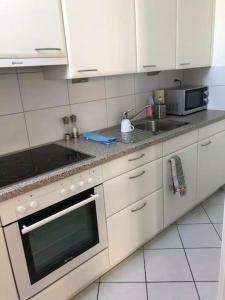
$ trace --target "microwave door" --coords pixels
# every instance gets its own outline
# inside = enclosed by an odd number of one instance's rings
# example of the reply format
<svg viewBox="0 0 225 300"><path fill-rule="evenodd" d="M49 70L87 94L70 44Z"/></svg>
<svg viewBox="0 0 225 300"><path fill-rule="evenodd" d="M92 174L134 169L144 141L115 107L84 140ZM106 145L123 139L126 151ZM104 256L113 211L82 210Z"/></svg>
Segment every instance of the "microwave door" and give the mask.
<svg viewBox="0 0 225 300"><path fill-rule="evenodd" d="M204 105L204 93L203 89L200 88L200 89L187 90L186 92L185 101L185 112L197 111L201 109Z"/></svg>

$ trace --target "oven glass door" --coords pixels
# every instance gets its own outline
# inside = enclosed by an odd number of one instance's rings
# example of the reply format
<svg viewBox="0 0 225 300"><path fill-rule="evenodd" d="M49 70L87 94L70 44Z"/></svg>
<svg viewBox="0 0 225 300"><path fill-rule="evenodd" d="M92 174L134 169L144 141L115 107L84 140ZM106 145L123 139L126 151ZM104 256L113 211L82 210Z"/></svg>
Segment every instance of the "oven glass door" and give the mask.
<svg viewBox="0 0 225 300"><path fill-rule="evenodd" d="M19 225L21 233L21 237L27 264L31 285L60 267L99 243L99 239L96 208L96 203L92 200L94 193L94 188L67 199L60 203L38 212L33 215L20 220Z"/></svg>
<svg viewBox="0 0 225 300"><path fill-rule="evenodd" d="M196 109L201 107L205 105L204 102L204 89L202 88L198 89L195 89L186 91L185 102L185 111L188 111Z"/></svg>

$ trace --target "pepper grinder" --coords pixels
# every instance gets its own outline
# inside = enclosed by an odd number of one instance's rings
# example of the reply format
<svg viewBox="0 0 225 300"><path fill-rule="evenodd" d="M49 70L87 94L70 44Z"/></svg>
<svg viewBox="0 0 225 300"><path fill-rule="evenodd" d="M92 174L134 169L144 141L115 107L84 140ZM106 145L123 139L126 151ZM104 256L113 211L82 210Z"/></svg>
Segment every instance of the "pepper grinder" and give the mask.
<svg viewBox="0 0 225 300"><path fill-rule="evenodd" d="M72 137L75 139L79 137L79 133L76 125L77 120L77 116L76 115L72 115L71 114L70 119L72 123Z"/></svg>
<svg viewBox="0 0 225 300"><path fill-rule="evenodd" d="M70 130L69 125L70 121L69 117L66 116L62 118L65 129L65 132L64 137L66 141L70 140L71 139Z"/></svg>

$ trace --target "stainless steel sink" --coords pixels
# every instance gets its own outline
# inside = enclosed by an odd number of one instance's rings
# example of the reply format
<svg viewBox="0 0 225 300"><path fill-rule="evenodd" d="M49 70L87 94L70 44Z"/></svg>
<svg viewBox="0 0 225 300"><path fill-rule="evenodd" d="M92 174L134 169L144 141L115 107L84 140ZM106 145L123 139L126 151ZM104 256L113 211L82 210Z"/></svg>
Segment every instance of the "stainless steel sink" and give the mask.
<svg viewBox="0 0 225 300"><path fill-rule="evenodd" d="M149 131L155 133L157 133L169 131L180 127L186 125L190 123L185 122L170 120L164 120L154 119L152 120L145 120L135 125L135 128L140 130Z"/></svg>
<svg viewBox="0 0 225 300"><path fill-rule="evenodd" d="M104 135L104 136L115 137L117 140L119 142L128 144L133 143L137 143L164 132L166 132L177 128L188 124L190 124L186 122L176 121L166 119L162 120L156 119L151 120L149 119L143 119L145 120L140 120L133 123L135 129L133 132L129 133L121 134L120 130L120 126L116 126L98 131L98 133Z"/></svg>

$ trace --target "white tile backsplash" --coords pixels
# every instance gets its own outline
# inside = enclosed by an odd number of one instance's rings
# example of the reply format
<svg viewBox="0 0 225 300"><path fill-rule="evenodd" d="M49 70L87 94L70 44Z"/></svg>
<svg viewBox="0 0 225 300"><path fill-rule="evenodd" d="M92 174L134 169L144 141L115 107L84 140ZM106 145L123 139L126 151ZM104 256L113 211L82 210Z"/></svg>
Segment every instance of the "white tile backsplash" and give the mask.
<svg viewBox="0 0 225 300"><path fill-rule="evenodd" d="M88 102L91 101L103 99L105 98L105 84L104 77L99 77L101 78L91 78L87 81L89 82L76 83L72 83L72 81L69 81L69 94L70 102L71 104L76 103Z"/></svg>
<svg viewBox="0 0 225 300"><path fill-rule="evenodd" d="M183 84L186 85L201 85L203 81L203 69L201 68L197 69L189 69L184 71L183 80Z"/></svg>
<svg viewBox="0 0 225 300"><path fill-rule="evenodd" d="M72 105L71 108L72 113L78 116L77 125L80 133L83 133L87 131L91 131L100 129L108 127L107 126L107 118L106 105L106 101L104 100L100 100L98 101L91 102L76 104Z"/></svg>
<svg viewBox="0 0 225 300"><path fill-rule="evenodd" d="M173 86L174 78L182 78L183 71L169 71L163 72L149 76L145 73L120 75L107 77L91 78L87 82L75 83L71 81L61 80L45 80L43 74L43 69L40 67L30 67L28 68L10 68L0 69L0 120L1 124L0 135L4 143L0 150L3 154L19 150L26 147L39 145L57 140L62 139L65 132L65 129L61 119L64 115L70 115L71 112L77 115L78 130L81 132L95 130L119 124L121 120L123 112L128 109L135 108L131 114L142 109L147 103L148 98L154 89ZM14 122L10 120L17 120ZM18 113L22 114L13 115Z"/></svg>
<svg viewBox="0 0 225 300"><path fill-rule="evenodd" d="M129 74L127 75L113 76L107 77L105 78L106 96L108 98L118 97L128 95L134 94L134 76L133 74Z"/></svg>
<svg viewBox="0 0 225 300"><path fill-rule="evenodd" d="M214 67L210 68L203 68L187 70L184 71L184 84L189 85L208 85L209 87L209 103L208 108L210 109L221 110L225 110L225 67Z"/></svg>
<svg viewBox="0 0 225 300"><path fill-rule="evenodd" d="M0 75L0 115L5 115L15 113L23 112L23 109L20 97L20 94L18 84L17 75L15 74L8 74L4 75Z"/></svg>
<svg viewBox="0 0 225 300"><path fill-rule="evenodd" d="M15 114L6 116L1 116L0 119L0 155L10 152L11 152L23 149L29 147L29 144L27 135L25 122L23 114L19 114Z"/></svg>
<svg viewBox="0 0 225 300"><path fill-rule="evenodd" d="M132 109L134 110L130 113L133 114L135 113L135 97L134 95L130 95L128 96L121 97L115 98L107 99L107 111L108 125L109 127L112 126L119 124L121 121L123 112L128 110Z"/></svg>
<svg viewBox="0 0 225 300"><path fill-rule="evenodd" d="M138 93L142 93L151 91L159 88L160 84L159 77L159 75L155 75L151 74L150 76L145 73L141 73L139 74L135 74L135 92Z"/></svg>
<svg viewBox="0 0 225 300"><path fill-rule="evenodd" d="M64 135L64 128L62 120L63 117L70 114L69 106L60 106L62 107L51 108L43 110L30 111L25 113L26 123L27 121L28 133L31 146L35 146L46 143L62 139Z"/></svg>
<svg viewBox="0 0 225 300"><path fill-rule="evenodd" d="M209 89L209 95L210 95L209 99L209 103L208 107L211 109L214 109L221 110L225 109L225 85L223 86L210 86Z"/></svg>
<svg viewBox="0 0 225 300"><path fill-rule="evenodd" d="M65 80L44 80L42 71L35 73L27 73L19 74L19 81L22 98L23 103L25 111L28 111L40 109L65 105L69 104L68 96L67 83Z"/></svg>
<svg viewBox="0 0 225 300"><path fill-rule="evenodd" d="M178 79L182 81L183 79L183 71L179 70L175 70L171 71L165 71L160 73L159 76L159 87L162 88L171 88L176 86L180 83L175 82L174 79Z"/></svg>

